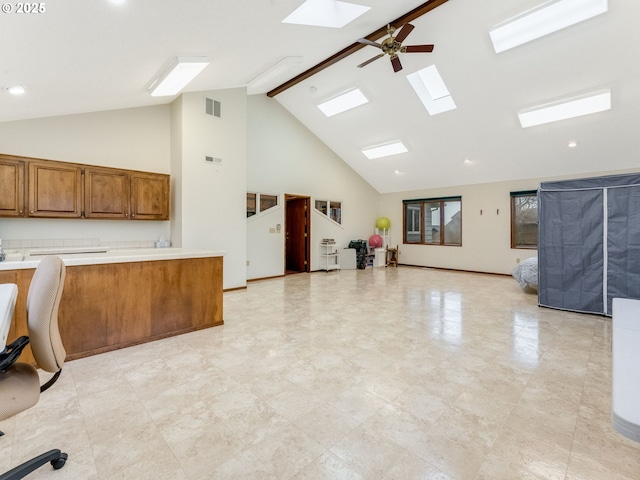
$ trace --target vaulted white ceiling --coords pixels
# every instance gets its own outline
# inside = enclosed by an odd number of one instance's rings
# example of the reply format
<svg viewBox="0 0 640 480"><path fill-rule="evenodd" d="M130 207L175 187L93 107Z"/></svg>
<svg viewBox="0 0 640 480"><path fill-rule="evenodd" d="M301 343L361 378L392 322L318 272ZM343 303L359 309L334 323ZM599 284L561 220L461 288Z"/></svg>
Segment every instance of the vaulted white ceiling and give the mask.
<svg viewBox="0 0 640 480"><path fill-rule="evenodd" d="M416 27L403 44L435 43L434 53L400 54L404 69L395 74L385 57L359 70L356 66L379 52L370 45L274 97L380 192L387 192L567 174L581 175L597 171L638 167L636 139L640 113L640 28L640 2L611 0L607 13L500 54L494 52L488 34L489 28L542 2L538 0L451 0L410 23ZM301 4L303 0L189 0L126 0L120 5L107 0L68 0L45 3L45 13L34 14L0 13L0 121L6 121L161 104L173 101L175 97L150 97L146 87L168 61L175 56L208 56L211 63L185 90L196 91L241 87L286 56L301 56L302 62L271 82L274 88L420 5L425 0L351 0L373 8L341 29L284 24L280 22ZM612 89L611 111L526 129L519 127L518 110L603 88ZM454 110L430 117L408 83L406 75L435 63L458 107ZM327 119L316 106L318 102L357 85L371 101L366 105ZM410 152L370 161L361 152L362 148L401 139ZM6 86L23 84L28 92L18 98L8 94ZM578 142L576 148L568 148L569 140Z"/></svg>

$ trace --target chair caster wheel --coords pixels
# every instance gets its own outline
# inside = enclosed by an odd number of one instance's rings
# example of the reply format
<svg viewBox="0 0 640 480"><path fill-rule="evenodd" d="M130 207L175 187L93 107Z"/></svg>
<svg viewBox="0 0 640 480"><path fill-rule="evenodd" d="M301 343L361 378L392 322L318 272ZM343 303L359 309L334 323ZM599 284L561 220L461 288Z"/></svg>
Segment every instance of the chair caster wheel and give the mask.
<svg viewBox="0 0 640 480"><path fill-rule="evenodd" d="M52 466L55 470L61 469L65 464L68 457L69 456L65 453L61 453L59 457L55 459L50 462Z"/></svg>

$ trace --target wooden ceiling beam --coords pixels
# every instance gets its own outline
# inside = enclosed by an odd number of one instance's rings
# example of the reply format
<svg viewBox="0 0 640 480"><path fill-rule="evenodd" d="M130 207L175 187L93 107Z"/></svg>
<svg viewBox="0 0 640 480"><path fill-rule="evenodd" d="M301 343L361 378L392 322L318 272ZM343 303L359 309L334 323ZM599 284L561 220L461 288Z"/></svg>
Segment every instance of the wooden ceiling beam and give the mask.
<svg viewBox="0 0 640 480"><path fill-rule="evenodd" d="M366 46L366 45L356 42L300 74L277 87L267 93L267 97L273 97L334 64ZM430 0L426 2L400 17L388 23L397 29L403 25L412 21L422 16L437 7L447 2L449 0ZM375 41L387 34L387 24L364 38Z"/></svg>

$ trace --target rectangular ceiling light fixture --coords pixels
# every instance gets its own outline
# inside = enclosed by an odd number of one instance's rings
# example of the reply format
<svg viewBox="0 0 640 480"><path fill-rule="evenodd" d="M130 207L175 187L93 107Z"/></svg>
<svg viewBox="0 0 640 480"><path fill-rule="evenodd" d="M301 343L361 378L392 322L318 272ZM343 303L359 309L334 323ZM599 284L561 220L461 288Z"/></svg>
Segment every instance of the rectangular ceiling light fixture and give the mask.
<svg viewBox="0 0 640 480"><path fill-rule="evenodd" d="M446 86L435 65L432 65L406 76L408 80L430 115L434 115L455 109L457 108Z"/></svg>
<svg viewBox="0 0 640 480"><path fill-rule="evenodd" d="M251 80L247 84L247 94L252 95L266 93L276 84L283 81L282 76L286 73L291 74L295 68L303 63L303 57L299 56L289 56L283 58L275 64Z"/></svg>
<svg viewBox="0 0 640 480"><path fill-rule="evenodd" d="M334 0L307 0L282 21L282 23L327 27L341 28L368 11L371 7Z"/></svg>
<svg viewBox="0 0 640 480"><path fill-rule="evenodd" d="M551 103L521 111L518 115L522 128L525 128L581 116L604 111L611 109L611 91L609 89L599 91L560 101Z"/></svg>
<svg viewBox="0 0 640 480"><path fill-rule="evenodd" d="M170 96L175 95L179 92L203 70L209 63L206 57L176 57L170 64L152 83L149 88L151 96Z"/></svg>
<svg viewBox="0 0 640 480"><path fill-rule="evenodd" d="M364 95L358 88L353 88L317 105L320 110L328 117L331 117L338 114L362 105L368 103L368 99Z"/></svg>
<svg viewBox="0 0 640 480"><path fill-rule="evenodd" d="M496 53L510 49L601 14L608 11L608 0L551 0L512 18L492 28L489 32Z"/></svg>
<svg viewBox="0 0 640 480"><path fill-rule="evenodd" d="M390 143L382 145L372 147L362 150L362 152L369 160L404 153L409 151L404 144L400 141L396 142Z"/></svg>

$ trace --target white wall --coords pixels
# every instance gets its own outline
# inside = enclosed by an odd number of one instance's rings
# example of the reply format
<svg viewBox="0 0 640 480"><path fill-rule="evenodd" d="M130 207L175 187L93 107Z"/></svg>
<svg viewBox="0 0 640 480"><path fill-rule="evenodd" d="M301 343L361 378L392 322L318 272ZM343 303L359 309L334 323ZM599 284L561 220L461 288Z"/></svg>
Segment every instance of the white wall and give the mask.
<svg viewBox="0 0 640 480"><path fill-rule="evenodd" d="M311 197L313 207L315 199L342 201L342 226L325 218L319 218L313 210L311 217L311 271L320 267L320 239L327 237L335 238L339 247L346 246L350 240L362 238L366 239L373 234L379 206L379 194L332 151L287 111L275 100L263 95L248 96L248 140L247 191L280 195L293 194ZM281 234L268 233L278 223L284 226L284 207L265 218L247 220L247 260L251 263L247 268L247 279L280 275L284 274L284 227Z"/></svg>
<svg viewBox="0 0 640 480"><path fill-rule="evenodd" d="M284 246L284 216L283 195L278 198L279 205L246 219L247 231L247 259L249 263L246 268L246 274L248 279L262 278L284 274L285 253ZM277 230L277 225L281 226L280 231Z"/></svg>
<svg viewBox="0 0 640 480"><path fill-rule="evenodd" d="M381 195L380 214L390 218L392 225L390 231L390 244L400 246L399 263L404 264L493 273L509 274L518 262L538 254L536 249L511 249L510 224L510 191L536 190L542 181L556 180L575 177L559 177L534 179L413 191ZM410 199L448 197L446 196L462 196L462 247L402 244L403 238L403 200ZM629 171L603 172L592 176L630 172Z"/></svg>
<svg viewBox="0 0 640 480"><path fill-rule="evenodd" d="M103 166L165 173L169 173L170 163L170 107L166 105L128 109L0 123L0 153ZM0 239L75 239L98 238L104 241L122 241L155 240L162 236L169 238L170 222L120 220L18 219L1 218L0 223Z"/></svg>
<svg viewBox="0 0 640 480"><path fill-rule="evenodd" d="M224 289L246 286L246 218L247 132L247 110L245 89L230 89L206 92L186 93L181 96L181 102L175 104L172 110L179 110L182 120L173 126L181 130L172 132L173 142L179 140L182 144L173 152L172 171L183 185L175 202L181 206L178 213L182 216L175 221L172 241L186 248L204 248L224 251ZM205 114L205 96L221 102L221 118ZM222 158L222 165L214 165L205 162L205 156Z"/></svg>
<svg viewBox="0 0 640 480"><path fill-rule="evenodd" d="M183 185L182 166L182 148L183 144L182 139L183 132L182 127L182 107L183 109L182 95L171 104L171 137L170 152L171 164L170 168L171 184L171 201L170 210L172 214L170 218L171 234L171 241L173 246L182 246L182 215L174 212L182 212L183 205L182 200Z"/></svg>

